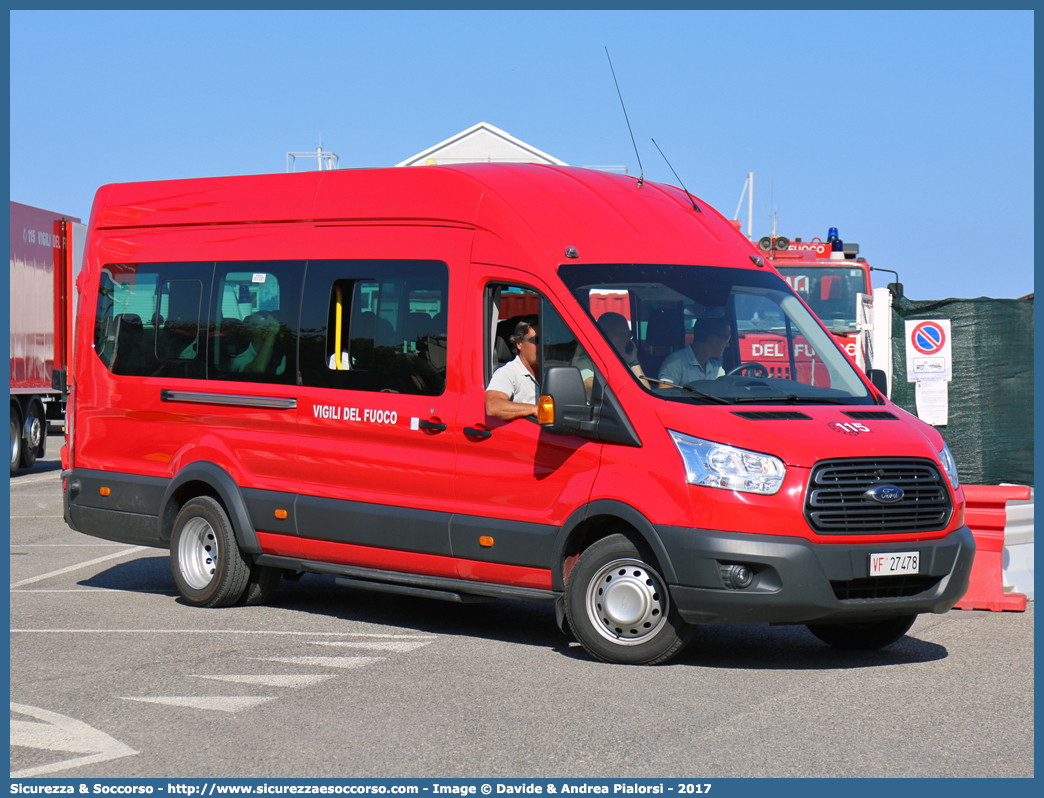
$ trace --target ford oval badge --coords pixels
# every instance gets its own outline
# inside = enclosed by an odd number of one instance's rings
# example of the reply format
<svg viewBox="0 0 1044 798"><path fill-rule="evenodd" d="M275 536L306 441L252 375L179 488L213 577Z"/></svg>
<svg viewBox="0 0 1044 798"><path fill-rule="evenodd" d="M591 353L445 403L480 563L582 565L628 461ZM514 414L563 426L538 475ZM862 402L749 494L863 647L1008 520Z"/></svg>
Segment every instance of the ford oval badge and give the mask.
<svg viewBox="0 0 1044 798"><path fill-rule="evenodd" d="M902 500L904 496L904 491L897 486L885 484L875 486L866 491L865 496L874 501L883 504L895 504Z"/></svg>

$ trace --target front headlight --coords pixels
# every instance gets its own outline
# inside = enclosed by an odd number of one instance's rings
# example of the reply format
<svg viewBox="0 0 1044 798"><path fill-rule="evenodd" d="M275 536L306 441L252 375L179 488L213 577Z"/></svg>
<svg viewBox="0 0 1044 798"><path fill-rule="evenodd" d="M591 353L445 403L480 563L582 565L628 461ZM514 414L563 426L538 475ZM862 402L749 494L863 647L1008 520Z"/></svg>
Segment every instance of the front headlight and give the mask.
<svg viewBox="0 0 1044 798"><path fill-rule="evenodd" d="M775 494L781 488L786 471L783 462L776 457L705 440L668 430L683 460L686 470L686 479L689 484L767 495Z"/></svg>
<svg viewBox="0 0 1044 798"><path fill-rule="evenodd" d="M956 464L954 459L947 445L945 443L942 449L939 453L940 461L954 491L959 487L959 483Z"/></svg>

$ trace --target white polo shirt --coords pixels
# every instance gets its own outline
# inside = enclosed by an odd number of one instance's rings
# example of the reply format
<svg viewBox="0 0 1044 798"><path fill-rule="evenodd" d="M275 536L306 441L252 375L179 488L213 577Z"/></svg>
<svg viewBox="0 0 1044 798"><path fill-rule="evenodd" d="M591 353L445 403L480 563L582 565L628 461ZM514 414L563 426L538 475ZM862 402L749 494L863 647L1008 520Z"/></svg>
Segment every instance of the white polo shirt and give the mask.
<svg viewBox="0 0 1044 798"><path fill-rule="evenodd" d="M668 381L680 385L699 380L711 380L716 379L724 374L720 358L709 358L704 366L700 365L691 347L687 346L669 355L661 364L658 376L660 380Z"/></svg>
<svg viewBox="0 0 1044 798"><path fill-rule="evenodd" d="M487 389L501 392L507 395L510 401L525 404L536 404L539 387L537 382L521 359L519 354L513 360L496 370L492 377Z"/></svg>

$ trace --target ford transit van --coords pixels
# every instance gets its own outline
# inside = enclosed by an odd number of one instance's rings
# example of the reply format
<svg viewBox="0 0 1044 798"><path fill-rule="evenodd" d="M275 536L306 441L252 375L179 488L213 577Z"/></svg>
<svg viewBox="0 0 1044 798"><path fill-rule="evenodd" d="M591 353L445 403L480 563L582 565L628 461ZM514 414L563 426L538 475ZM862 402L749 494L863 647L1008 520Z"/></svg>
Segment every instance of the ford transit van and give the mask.
<svg viewBox="0 0 1044 798"><path fill-rule="evenodd" d="M680 189L599 171L535 165L473 164L185 180L104 186L94 199L80 297L67 441L62 453L65 518L73 529L99 538L167 549L181 598L208 608L268 601L285 575L326 574L351 587L459 601L507 598L553 602L559 624L594 657L620 663L658 663L680 652L699 623L802 623L831 646L878 649L902 637L919 613L946 613L966 591L974 549L954 462L939 432L889 402L754 247L721 214ZM507 421L486 414L486 392L496 370L516 362L521 330L533 354L528 369L538 388L533 414ZM742 338L770 332L780 339L781 363L741 362Z"/></svg>

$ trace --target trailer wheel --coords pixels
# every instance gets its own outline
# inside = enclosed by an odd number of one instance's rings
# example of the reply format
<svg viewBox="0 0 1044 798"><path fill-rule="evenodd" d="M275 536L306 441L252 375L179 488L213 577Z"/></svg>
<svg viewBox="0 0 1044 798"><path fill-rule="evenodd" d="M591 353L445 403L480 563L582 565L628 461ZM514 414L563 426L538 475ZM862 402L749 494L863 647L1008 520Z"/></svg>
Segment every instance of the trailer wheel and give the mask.
<svg viewBox="0 0 1044 798"><path fill-rule="evenodd" d="M18 472L21 462L22 444L21 415L17 406L12 403L10 410L10 473L12 477Z"/></svg>
<svg viewBox="0 0 1044 798"><path fill-rule="evenodd" d="M905 635L915 621L917 615L912 615L865 622L857 622L833 624L807 624L807 629L820 640L836 648L868 651L880 649L895 642Z"/></svg>
<svg viewBox="0 0 1044 798"><path fill-rule="evenodd" d="M239 550L230 521L219 502L209 496L201 496L186 502L175 520L170 552L172 572L180 594L188 604L203 607L220 607L235 604L244 593L250 573L249 565Z"/></svg>
<svg viewBox="0 0 1044 798"><path fill-rule="evenodd" d="M45 454L47 424L42 406L38 401L32 401L29 406L24 429L24 440L22 448L22 465L26 468L31 468L39 457Z"/></svg>
<svg viewBox="0 0 1044 798"><path fill-rule="evenodd" d="M694 627L683 621L672 604L666 583L655 566L652 555L624 534L613 534L595 542L580 555L570 572L566 588L566 619L580 643L591 655L604 661L629 664L657 664L666 661L681 651L691 638Z"/></svg>
<svg viewBox="0 0 1044 798"><path fill-rule="evenodd" d="M263 605L269 603L276 593L282 574L282 569L265 566L253 565L250 570L250 574L243 594L239 601L239 605L246 606Z"/></svg>

